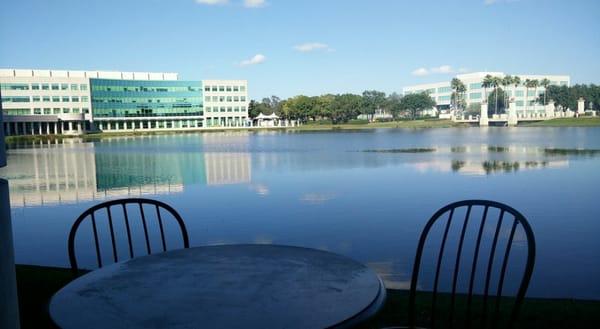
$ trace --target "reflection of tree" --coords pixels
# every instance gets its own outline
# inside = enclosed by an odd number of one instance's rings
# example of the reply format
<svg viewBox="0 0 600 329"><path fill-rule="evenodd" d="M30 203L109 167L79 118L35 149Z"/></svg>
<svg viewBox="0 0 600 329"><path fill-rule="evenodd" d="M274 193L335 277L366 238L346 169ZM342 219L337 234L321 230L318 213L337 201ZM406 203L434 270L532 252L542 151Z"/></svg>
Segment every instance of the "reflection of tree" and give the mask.
<svg viewBox="0 0 600 329"><path fill-rule="evenodd" d="M502 171L507 172L518 171L520 166L519 162L515 162L501 161L494 160L492 161L485 161L481 164L486 174L489 174L495 172Z"/></svg>
<svg viewBox="0 0 600 329"><path fill-rule="evenodd" d="M457 160L453 160L451 164L452 171L456 172L460 170L465 165L465 161Z"/></svg>

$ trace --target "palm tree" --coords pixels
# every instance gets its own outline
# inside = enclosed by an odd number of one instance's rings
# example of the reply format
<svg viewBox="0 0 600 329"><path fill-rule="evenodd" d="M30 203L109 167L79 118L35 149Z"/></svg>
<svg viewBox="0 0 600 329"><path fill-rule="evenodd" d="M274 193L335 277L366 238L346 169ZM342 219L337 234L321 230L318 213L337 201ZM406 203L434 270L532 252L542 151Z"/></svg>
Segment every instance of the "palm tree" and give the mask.
<svg viewBox="0 0 600 329"><path fill-rule="evenodd" d="M513 90L513 94L516 99L516 90L521 83L521 78L518 76L513 76L512 79L512 83L514 87Z"/></svg>
<svg viewBox="0 0 600 329"><path fill-rule="evenodd" d="M501 84L502 80L501 78L494 76L491 80L491 86L494 87L495 99L495 109L494 114L497 114L498 104L498 86Z"/></svg>
<svg viewBox="0 0 600 329"><path fill-rule="evenodd" d="M466 91L466 88L464 84L461 80L457 78L453 78L451 82L451 87L453 91L454 89L453 95L453 99L455 107L458 109L460 108L461 99L461 95Z"/></svg>
<svg viewBox="0 0 600 329"><path fill-rule="evenodd" d="M528 109L528 91L531 86L531 79L526 79L524 83L525 87L526 87L525 100L525 114Z"/></svg>
<svg viewBox="0 0 600 329"><path fill-rule="evenodd" d="M539 86L539 80L535 79L534 78L531 82L531 87L535 89L534 94L537 100L538 95L537 93L537 89ZM534 101L534 111L535 109L535 99Z"/></svg>
<svg viewBox="0 0 600 329"><path fill-rule="evenodd" d="M513 82L513 78L511 75L507 75L502 78L501 84L504 88L504 89L506 92L508 86L510 86ZM506 109L508 105L509 107L510 100L507 92L504 93L505 99L504 107L505 112L507 112Z"/></svg>
<svg viewBox="0 0 600 329"><path fill-rule="evenodd" d="M492 84L493 77L491 75L487 74L484 78L482 82L482 86L484 89L484 100L487 101L487 88L489 88Z"/></svg>
<svg viewBox="0 0 600 329"><path fill-rule="evenodd" d="M545 78L540 81L540 85L544 87L544 103L543 101L544 107L545 107L547 103L546 100L548 99L546 99L548 87L551 83L551 82L549 79Z"/></svg>

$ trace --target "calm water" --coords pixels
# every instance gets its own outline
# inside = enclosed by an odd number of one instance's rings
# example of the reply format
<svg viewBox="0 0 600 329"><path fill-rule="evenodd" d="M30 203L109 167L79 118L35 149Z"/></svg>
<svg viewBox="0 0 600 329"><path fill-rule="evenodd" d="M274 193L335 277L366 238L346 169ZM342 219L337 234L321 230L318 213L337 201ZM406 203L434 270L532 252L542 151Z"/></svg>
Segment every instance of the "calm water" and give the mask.
<svg viewBox="0 0 600 329"><path fill-rule="evenodd" d="M67 141L62 144L29 144L9 149L9 167L0 170L0 175L10 180L13 225L17 263L68 266L66 243L70 226L78 214L95 203L111 198L143 195L164 201L174 206L186 219L192 245L227 243L274 243L314 247L343 254L368 264L377 270L391 287L407 287L418 236L425 222L435 210L447 203L465 198L486 198L508 203L522 212L529 220L535 232L538 251L535 271L529 291L529 296L587 298L600 299L600 156L548 156L543 151L547 147L600 149L600 128L520 128L399 130L299 133L219 133L138 137L107 138L91 143ZM431 153L365 153L369 149L395 149L399 148L435 148Z"/></svg>

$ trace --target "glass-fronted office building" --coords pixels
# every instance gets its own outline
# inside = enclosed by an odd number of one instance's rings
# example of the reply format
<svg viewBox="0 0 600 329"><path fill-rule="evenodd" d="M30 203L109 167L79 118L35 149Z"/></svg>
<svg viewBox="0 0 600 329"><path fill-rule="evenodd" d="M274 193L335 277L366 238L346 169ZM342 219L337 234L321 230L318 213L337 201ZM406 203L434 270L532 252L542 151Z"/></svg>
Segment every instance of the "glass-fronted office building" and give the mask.
<svg viewBox="0 0 600 329"><path fill-rule="evenodd" d="M179 80L176 73L76 71L0 69L0 89L4 120L4 128L7 135L81 134L91 131L111 132L145 130L163 130L246 127L248 123L248 111L247 80L211 80L185 81Z"/></svg>

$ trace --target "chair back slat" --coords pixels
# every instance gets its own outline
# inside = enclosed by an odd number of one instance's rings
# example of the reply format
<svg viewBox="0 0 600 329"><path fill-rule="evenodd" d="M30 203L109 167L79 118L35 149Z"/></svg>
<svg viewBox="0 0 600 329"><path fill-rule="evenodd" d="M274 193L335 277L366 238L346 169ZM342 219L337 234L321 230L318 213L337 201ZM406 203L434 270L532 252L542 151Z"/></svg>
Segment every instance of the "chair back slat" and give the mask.
<svg viewBox="0 0 600 329"><path fill-rule="evenodd" d="M166 251L166 243L165 238L163 225L159 207L157 205L156 207L156 211L159 225L160 231L161 239L163 250L163 252Z"/></svg>
<svg viewBox="0 0 600 329"><path fill-rule="evenodd" d="M118 262L118 257L115 239L114 227L113 225L112 214L110 206L106 207L110 231L111 243L112 244L113 256L114 262Z"/></svg>
<svg viewBox="0 0 600 329"><path fill-rule="evenodd" d="M115 216L114 209L121 210L127 238L127 247L129 251L129 257L133 258L135 255L133 244L132 223L132 218L129 213L127 204L138 205L140 213L140 220L143 228L143 232L145 248L148 254L152 254L149 231L149 224L144 209L144 205L152 205L156 210L157 220L160 232L161 245L163 251L167 251L164 222L161 209L169 213L175 220L179 227L181 234L184 248L189 248L189 239L186 227L180 215L170 206L162 202L150 199L136 198L128 199L112 200L94 206L86 210L77 218L72 227L69 235L68 244L69 259L73 273L77 276L79 267L75 251L75 242L77 233L82 223L88 219L91 219L97 265L99 268L103 266L103 262L98 227L98 219L97 212L105 209L107 218L110 240L110 245L112 249L112 259L115 263L119 261L119 255L116 232L116 221L122 217ZM121 252L121 256L125 255Z"/></svg>
<svg viewBox="0 0 600 329"><path fill-rule="evenodd" d="M484 200L466 200L450 204L438 210L425 225L418 242L409 295L409 325L412 329L417 324L416 299L416 290L418 286L425 244L434 224L442 222L440 227L443 231L439 248L432 250L437 253L432 260L435 267L431 297L431 313L427 320L431 329L436 327L453 328L458 317L455 313L459 310L465 311L464 323L459 327L471 328L472 320L480 320L481 324L476 327L487 328L490 324L488 319L492 319L492 328L499 324L500 311L507 271L511 257L511 248L515 240L516 231L519 226L523 229L527 243L526 261L510 314L509 327L513 325L526 292L533 270L535 258L535 241L533 233L524 216L514 209L501 203ZM475 282L480 288L483 284L480 312L480 319L472 318L474 314ZM440 319L437 314L443 300L438 294L449 292L449 298L444 303L449 307ZM459 286L466 290L466 307L459 307L458 300ZM489 220L491 209L497 209L499 213L496 223L493 218ZM467 238L473 226L473 234L477 233L475 241ZM496 299L493 309L489 305L490 294ZM464 219L454 211L459 208L465 211ZM482 210L481 218L473 213L475 207ZM493 236L492 240L484 245L484 236ZM441 282L450 286L449 290L443 290L440 286ZM454 257L453 262L443 261L445 256ZM465 278L464 285L459 283L462 271ZM446 281L441 281L441 272L448 277ZM473 247L473 260L467 251ZM509 214L515 218L511 221L505 218ZM492 288L492 276L497 284ZM480 261L484 263L488 261L486 265L479 266ZM482 276L483 281L477 280L478 275ZM493 317L487 315L492 312Z"/></svg>
<svg viewBox="0 0 600 329"><path fill-rule="evenodd" d="M463 244L466 231L468 224L471 211L472 207L473 206L469 205L466 213L462 228L459 243L459 247L458 245L454 270L452 282L452 289L450 309L450 324L452 325L453 322L454 308L458 275L462 253Z"/></svg>
<svg viewBox="0 0 600 329"><path fill-rule="evenodd" d="M472 301L474 284L479 255L479 253L484 227L486 222L489 206L485 206L482 217L478 232L474 254L471 270L469 282L469 286L467 300L467 327L470 328L471 310Z"/></svg>
<svg viewBox="0 0 600 329"><path fill-rule="evenodd" d="M133 246L132 242L131 231L129 222L128 215L125 203L123 203L122 206L126 228L128 243L130 258L133 258L134 256Z"/></svg>
<svg viewBox="0 0 600 329"><path fill-rule="evenodd" d="M151 247L149 239L148 229L144 211L142 203L140 201L139 206L139 207L141 215L141 221L142 219L144 233L147 251L148 254L152 254Z"/></svg>

